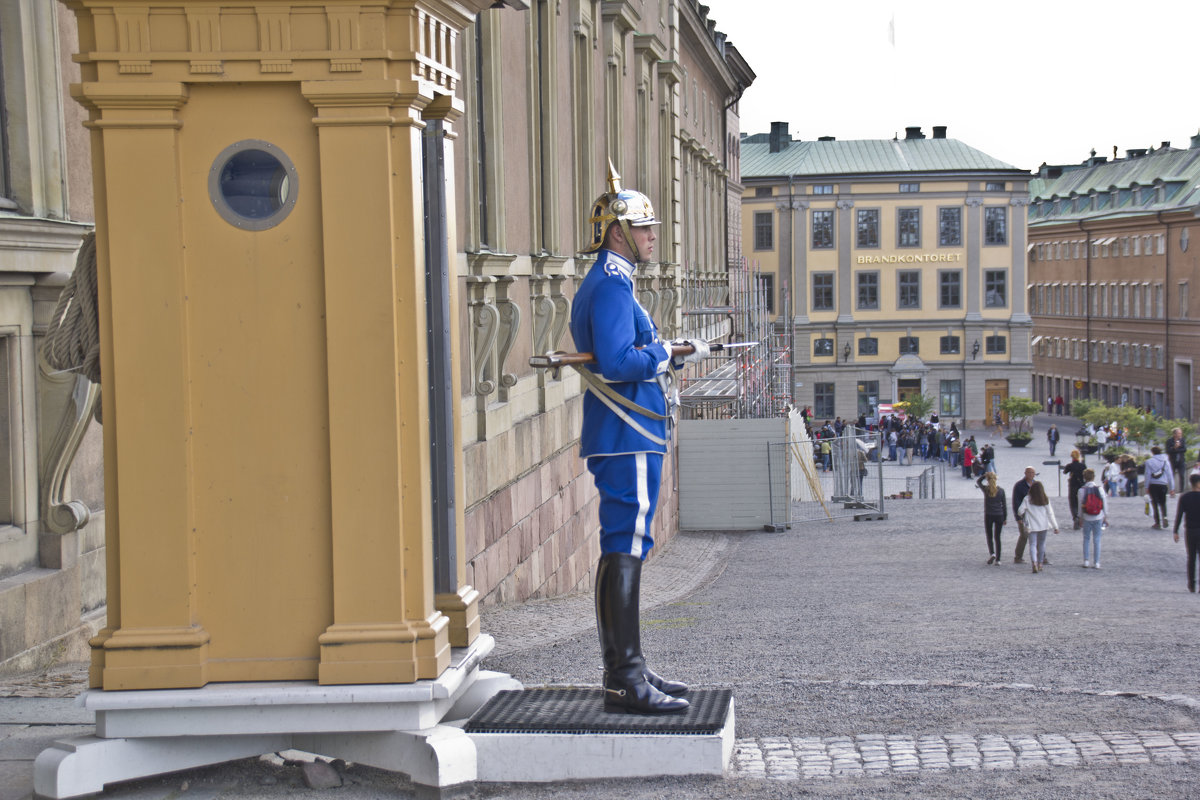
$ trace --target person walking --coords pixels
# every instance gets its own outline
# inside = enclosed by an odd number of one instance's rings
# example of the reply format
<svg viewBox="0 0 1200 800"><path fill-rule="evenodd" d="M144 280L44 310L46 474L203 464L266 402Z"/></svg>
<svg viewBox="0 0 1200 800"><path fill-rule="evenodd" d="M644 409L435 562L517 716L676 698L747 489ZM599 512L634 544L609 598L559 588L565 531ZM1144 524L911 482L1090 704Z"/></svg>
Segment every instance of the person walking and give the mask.
<svg viewBox="0 0 1200 800"><path fill-rule="evenodd" d="M1122 478L1122 469L1116 458L1109 461L1105 466L1102 473L1103 485L1109 497L1117 496Z"/></svg>
<svg viewBox="0 0 1200 800"><path fill-rule="evenodd" d="M1047 439L1049 446L1049 453L1051 457L1054 457L1057 444L1060 438L1056 425L1052 424L1047 432Z"/></svg>
<svg viewBox="0 0 1200 800"><path fill-rule="evenodd" d="M1077 503L1082 516L1083 554L1083 567L1100 569L1100 553L1102 529L1108 513L1107 498L1103 488L1096 482L1094 470L1089 468L1083 471L1084 484L1077 492Z"/></svg>
<svg viewBox="0 0 1200 800"><path fill-rule="evenodd" d="M1056 535L1059 531L1058 524L1043 485L1040 481L1035 481L1021 505L1019 512L1024 519L1029 532L1030 556L1033 574L1041 572L1044 565L1044 548L1047 531L1052 529Z"/></svg>
<svg viewBox="0 0 1200 800"><path fill-rule="evenodd" d="M1068 498L1073 521L1073 529L1080 529L1082 525L1078 508L1077 493L1084 483L1083 473L1087 468L1086 462L1078 449L1072 449L1071 454L1071 462L1062 467L1062 472L1068 475Z"/></svg>
<svg viewBox="0 0 1200 800"><path fill-rule="evenodd" d="M1186 473L1186 445L1181 428L1175 427L1164 448L1164 452L1170 463L1172 470L1176 475L1176 486L1185 487Z"/></svg>
<svg viewBox="0 0 1200 800"><path fill-rule="evenodd" d="M976 481L976 486L982 490L984 495L984 517L985 535L989 551L988 565L999 565L1001 560L1001 531L1007 520L1007 505L1004 490L998 486L996 473L988 471Z"/></svg>
<svg viewBox="0 0 1200 800"><path fill-rule="evenodd" d="M1019 509L1022 503L1028 494L1036 478L1036 471L1034 467L1028 465L1024 470L1023 478L1015 483L1012 489L1012 508L1018 527L1018 539L1015 550L1013 563L1018 564L1025 562L1023 557L1028 539L1028 530Z"/></svg>
<svg viewBox="0 0 1200 800"><path fill-rule="evenodd" d="M688 709L688 685L663 679L647 667L640 643L640 579L643 562L653 546L652 521L659 493L663 460L669 444L669 369L700 361L710 352L705 340L687 340L692 352L680 361L660 338L652 318L637 300L634 278L638 263L650 261L654 251L656 218L649 198L637 191L623 190L610 162L608 190L592 204L590 226L593 239L580 251L597 256L575 294L569 326L578 352L593 352L595 362L578 370L586 386L583 399L580 453L592 474L599 496L600 557L595 578L595 604L603 664L604 710L608 712L677 713Z"/></svg>
<svg viewBox="0 0 1200 800"><path fill-rule="evenodd" d="M969 441L963 444L962 453L962 476L969 479L972 475L972 470L975 456L971 441Z"/></svg>
<svg viewBox="0 0 1200 800"><path fill-rule="evenodd" d="M1160 446L1156 445L1151 448L1152 456L1144 463L1145 493L1153 510L1154 522L1151 527L1155 529L1166 529L1168 525L1167 520L1167 502L1168 492L1171 497L1175 497L1175 488L1174 471L1167 457Z"/></svg>
<svg viewBox="0 0 1200 800"><path fill-rule="evenodd" d="M1179 543L1179 530L1181 519L1185 524L1186 569L1189 592L1197 592L1197 563L1200 558L1200 473L1194 473L1189 476L1190 490L1182 494L1178 501L1173 536L1175 542Z"/></svg>

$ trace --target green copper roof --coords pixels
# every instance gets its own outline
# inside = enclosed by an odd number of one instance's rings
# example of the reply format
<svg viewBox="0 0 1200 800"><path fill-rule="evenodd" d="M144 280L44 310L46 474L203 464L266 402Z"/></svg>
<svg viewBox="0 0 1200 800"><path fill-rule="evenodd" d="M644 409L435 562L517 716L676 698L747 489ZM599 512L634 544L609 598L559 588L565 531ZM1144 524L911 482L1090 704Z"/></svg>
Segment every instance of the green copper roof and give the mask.
<svg viewBox="0 0 1200 800"><path fill-rule="evenodd" d="M917 139L818 141L791 141L787 147L776 153L771 153L768 141L754 141L766 137L756 136L742 141L741 149L741 173L743 178L767 177L979 171L1014 171L1029 175L1025 171L994 158L955 139Z"/></svg>
<svg viewBox="0 0 1200 800"><path fill-rule="evenodd" d="M1114 218L1196 207L1200 202L1200 147L1184 150L1164 148L1152 153L1098 164L1062 167L1061 176L1035 178L1030 185L1031 204L1029 225L1046 224L1089 218Z"/></svg>

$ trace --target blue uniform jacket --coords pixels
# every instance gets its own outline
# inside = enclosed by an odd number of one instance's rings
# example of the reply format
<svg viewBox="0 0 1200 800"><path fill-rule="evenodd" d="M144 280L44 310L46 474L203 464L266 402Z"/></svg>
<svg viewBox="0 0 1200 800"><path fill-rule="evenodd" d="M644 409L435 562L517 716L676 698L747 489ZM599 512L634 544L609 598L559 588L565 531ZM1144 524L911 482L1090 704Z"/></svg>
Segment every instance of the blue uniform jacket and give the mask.
<svg viewBox="0 0 1200 800"><path fill-rule="evenodd" d="M643 408L666 415L666 397L655 376L666 371L670 355L658 338L656 326L634 296L633 263L607 249L602 249L575 295L571 317L570 328L578 352L593 352L597 361L588 367L603 378L617 392ZM665 453L667 447L644 436L589 390L584 395L581 457L625 454L642 452ZM666 440L666 423L618 406L622 412L658 438Z"/></svg>

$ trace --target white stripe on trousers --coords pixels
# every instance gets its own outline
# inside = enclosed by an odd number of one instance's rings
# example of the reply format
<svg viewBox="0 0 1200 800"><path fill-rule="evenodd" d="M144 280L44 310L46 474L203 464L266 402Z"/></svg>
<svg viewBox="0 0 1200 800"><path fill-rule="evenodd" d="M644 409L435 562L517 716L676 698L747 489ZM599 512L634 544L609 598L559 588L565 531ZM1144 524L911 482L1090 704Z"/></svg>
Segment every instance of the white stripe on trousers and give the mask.
<svg viewBox="0 0 1200 800"><path fill-rule="evenodd" d="M635 453L636 484L638 507L629 554L641 558L643 550L643 542L646 531L646 517L650 510L646 453Z"/></svg>

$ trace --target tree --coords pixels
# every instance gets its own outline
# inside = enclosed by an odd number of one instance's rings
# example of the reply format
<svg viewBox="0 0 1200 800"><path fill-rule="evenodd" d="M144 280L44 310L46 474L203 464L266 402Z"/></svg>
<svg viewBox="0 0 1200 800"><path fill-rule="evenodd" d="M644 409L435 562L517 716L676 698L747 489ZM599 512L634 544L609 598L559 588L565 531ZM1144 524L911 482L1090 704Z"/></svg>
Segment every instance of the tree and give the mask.
<svg viewBox="0 0 1200 800"><path fill-rule="evenodd" d="M893 407L903 410L906 415L917 420L921 420L930 415L935 406L935 398L923 395L915 395L906 400L894 403Z"/></svg>
<svg viewBox="0 0 1200 800"><path fill-rule="evenodd" d="M1027 420L1041 410L1041 403L1032 399L1016 395L1012 395L1003 400L1000 405L1001 411L1008 415L1009 419L1017 422L1017 431L1012 435L1018 438L1032 437L1032 433L1024 433L1024 427Z"/></svg>

